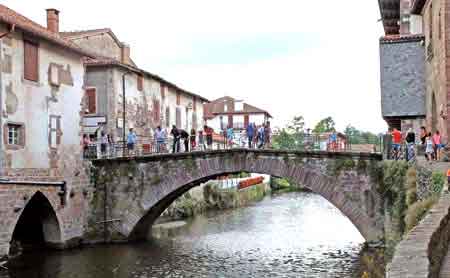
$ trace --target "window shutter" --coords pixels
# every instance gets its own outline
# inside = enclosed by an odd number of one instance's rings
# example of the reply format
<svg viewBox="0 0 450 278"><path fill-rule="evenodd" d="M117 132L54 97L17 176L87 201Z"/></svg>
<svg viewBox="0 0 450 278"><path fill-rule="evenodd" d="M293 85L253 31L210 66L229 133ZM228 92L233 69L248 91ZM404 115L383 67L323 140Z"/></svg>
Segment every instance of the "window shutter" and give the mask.
<svg viewBox="0 0 450 278"><path fill-rule="evenodd" d="M59 145L61 144L62 131L61 130L61 117L57 117L56 120L56 144Z"/></svg>
<svg viewBox="0 0 450 278"><path fill-rule="evenodd" d="M165 87L162 83L160 87L161 89L161 98L164 99L165 99Z"/></svg>
<svg viewBox="0 0 450 278"><path fill-rule="evenodd" d="M143 86L144 88L143 83L144 83L143 76L141 75L137 75L137 86L139 91L143 91Z"/></svg>
<svg viewBox="0 0 450 278"><path fill-rule="evenodd" d="M26 126L22 125L19 127L18 134L19 138L19 142L18 142L20 146L24 147L26 143L25 127Z"/></svg>
<svg viewBox="0 0 450 278"><path fill-rule="evenodd" d="M228 127L233 127L233 115L228 115Z"/></svg>
<svg viewBox="0 0 450 278"><path fill-rule="evenodd" d="M96 89L92 88L86 90L88 111L89 114L95 114L96 112Z"/></svg>
<svg viewBox="0 0 450 278"><path fill-rule="evenodd" d="M181 112L180 108L176 108L176 124L177 128L181 128Z"/></svg>
<svg viewBox="0 0 450 278"><path fill-rule="evenodd" d="M192 128L195 130L197 130L198 126L197 121L197 115L195 111L192 115Z"/></svg>
<svg viewBox="0 0 450 278"><path fill-rule="evenodd" d="M38 45L35 43L28 41L24 40L24 78L31 81L37 81L39 80L38 75Z"/></svg>
<svg viewBox="0 0 450 278"><path fill-rule="evenodd" d="M166 122L166 127L170 127L170 108L168 107L166 107L166 120L165 118Z"/></svg>
<svg viewBox="0 0 450 278"><path fill-rule="evenodd" d="M160 121L160 101L156 99L154 99L153 102L153 111L154 123L158 125Z"/></svg>
<svg viewBox="0 0 450 278"><path fill-rule="evenodd" d="M249 124L249 115L244 115L244 128L246 128Z"/></svg>
<svg viewBox="0 0 450 278"><path fill-rule="evenodd" d="M181 96L180 92L177 91L176 98L176 104L179 105L180 105L181 101Z"/></svg>

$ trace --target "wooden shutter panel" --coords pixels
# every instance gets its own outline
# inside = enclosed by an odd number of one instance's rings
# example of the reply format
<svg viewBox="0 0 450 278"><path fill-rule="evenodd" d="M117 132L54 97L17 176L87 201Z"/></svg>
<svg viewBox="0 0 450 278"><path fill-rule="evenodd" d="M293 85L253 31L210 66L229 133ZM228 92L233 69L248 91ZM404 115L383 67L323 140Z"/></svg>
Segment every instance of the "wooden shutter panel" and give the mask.
<svg viewBox="0 0 450 278"><path fill-rule="evenodd" d="M143 81L144 83L143 77L142 75L138 75L137 78L137 86L139 91L143 91Z"/></svg>
<svg viewBox="0 0 450 278"><path fill-rule="evenodd" d="M154 119L153 119L155 124L159 124L160 120L160 104L159 100L155 99L153 102L153 115Z"/></svg>
<svg viewBox="0 0 450 278"><path fill-rule="evenodd" d="M176 108L176 124L177 128L181 128L181 112L180 108Z"/></svg>
<svg viewBox="0 0 450 278"><path fill-rule="evenodd" d="M39 80L38 75L38 45L35 43L28 41L24 40L24 78L31 81L37 81Z"/></svg>
<svg viewBox="0 0 450 278"><path fill-rule="evenodd" d="M181 101L181 96L180 92L177 92L176 97L176 104L179 105L180 105Z"/></svg>
<svg viewBox="0 0 450 278"><path fill-rule="evenodd" d="M244 115L244 128L246 128L249 124L249 115Z"/></svg>
<svg viewBox="0 0 450 278"><path fill-rule="evenodd" d="M165 118L166 122L166 127L170 127L170 108L168 107L166 107L166 120Z"/></svg>
<svg viewBox="0 0 450 278"><path fill-rule="evenodd" d="M228 115L228 127L233 127L233 115Z"/></svg>
<svg viewBox="0 0 450 278"><path fill-rule="evenodd" d="M95 114L96 112L96 89L92 88L86 90L88 111L89 114Z"/></svg>

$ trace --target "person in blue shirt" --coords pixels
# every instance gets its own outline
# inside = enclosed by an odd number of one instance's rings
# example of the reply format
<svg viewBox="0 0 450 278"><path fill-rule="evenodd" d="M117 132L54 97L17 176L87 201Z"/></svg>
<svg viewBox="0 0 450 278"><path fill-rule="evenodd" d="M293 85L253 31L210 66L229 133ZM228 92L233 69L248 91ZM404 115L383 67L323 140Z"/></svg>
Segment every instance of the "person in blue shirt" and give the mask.
<svg viewBox="0 0 450 278"><path fill-rule="evenodd" d="M232 127L230 126L229 126L226 132L227 138L228 143L229 147L232 147L234 138L234 131Z"/></svg>
<svg viewBox="0 0 450 278"><path fill-rule="evenodd" d="M248 140L248 147L251 148L252 148L252 144L255 131L255 129L253 123L249 123L246 128L246 133Z"/></svg>
<svg viewBox="0 0 450 278"><path fill-rule="evenodd" d="M133 128L130 128L129 131L127 138L127 146L128 152L133 151L137 140L137 138L136 134L133 130Z"/></svg>

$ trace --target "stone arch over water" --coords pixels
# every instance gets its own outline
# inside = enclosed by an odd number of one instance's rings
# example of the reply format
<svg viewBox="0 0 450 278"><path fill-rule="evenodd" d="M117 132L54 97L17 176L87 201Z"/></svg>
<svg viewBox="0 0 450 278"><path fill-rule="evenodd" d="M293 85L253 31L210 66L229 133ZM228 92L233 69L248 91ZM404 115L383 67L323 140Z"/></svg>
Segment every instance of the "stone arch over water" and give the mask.
<svg viewBox="0 0 450 278"><path fill-rule="evenodd" d="M233 173L246 172L265 174L277 177L283 177L305 186L315 193L322 196L337 208L354 224L366 241L375 242L382 240L384 235L383 228L382 199L377 190L377 181L374 173L381 158L376 155L320 152L316 153L271 151L233 150L204 153L176 154L126 159L105 160L95 162L99 170L98 184L104 184L108 190L108 194L112 199L108 205L110 209L107 213L111 219L121 219L109 226L111 238L140 239L145 238L151 226L156 219L172 202L190 189L217 176ZM99 202L96 209L102 210Z"/></svg>
<svg viewBox="0 0 450 278"><path fill-rule="evenodd" d="M47 197L42 192L37 191L26 203L20 214L17 218L13 226L14 227L11 238L12 248L13 249L19 245L26 250L27 248L46 247L54 248L61 244L62 240L62 233L59 219L53 206ZM10 253L16 251L10 249Z"/></svg>

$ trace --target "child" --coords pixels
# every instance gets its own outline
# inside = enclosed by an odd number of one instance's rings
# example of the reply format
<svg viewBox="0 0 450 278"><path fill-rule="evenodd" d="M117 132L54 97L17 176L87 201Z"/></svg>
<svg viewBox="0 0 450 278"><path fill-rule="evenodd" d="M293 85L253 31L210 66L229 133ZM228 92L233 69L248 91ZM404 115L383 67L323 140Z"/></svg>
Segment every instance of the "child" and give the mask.
<svg viewBox="0 0 450 278"><path fill-rule="evenodd" d="M200 150L203 150L207 149L205 147L204 140L203 131L200 130L198 133L198 138L199 146Z"/></svg>
<svg viewBox="0 0 450 278"><path fill-rule="evenodd" d="M195 150L196 146L196 133L195 129L191 129L190 140L191 147L191 151Z"/></svg>
<svg viewBox="0 0 450 278"><path fill-rule="evenodd" d="M428 133L425 139L426 147L425 151L427 159L427 160L431 162L433 158L434 149L433 144L432 137L431 133Z"/></svg>

